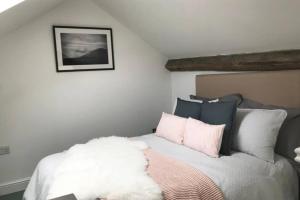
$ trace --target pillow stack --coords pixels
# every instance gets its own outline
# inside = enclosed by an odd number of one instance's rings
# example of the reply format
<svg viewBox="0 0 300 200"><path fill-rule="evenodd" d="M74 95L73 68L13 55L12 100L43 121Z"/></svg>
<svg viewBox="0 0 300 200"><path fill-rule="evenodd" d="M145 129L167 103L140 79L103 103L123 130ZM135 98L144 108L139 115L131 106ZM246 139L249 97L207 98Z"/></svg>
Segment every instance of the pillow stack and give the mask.
<svg viewBox="0 0 300 200"><path fill-rule="evenodd" d="M218 102L214 103L203 103L200 120L206 123L216 125L225 124L224 134L222 140L221 151L220 149L221 154L226 155L230 155L231 148L233 139L233 126L236 114L236 111L237 107L235 102Z"/></svg>
<svg viewBox="0 0 300 200"><path fill-rule="evenodd" d="M184 144L184 145L193 149L204 153L212 157L219 157L219 153L221 145L222 138L225 125L210 125L190 117L188 118L179 117L171 114L163 113L160 121L156 131L156 135L164 138L176 143L180 144Z"/></svg>
<svg viewBox="0 0 300 200"><path fill-rule="evenodd" d="M177 101L177 106L174 114L181 117L186 117L184 118L190 117L212 125L220 125L225 124L225 127L223 137L222 136L221 154L226 155L230 155L230 152L232 144L233 129L233 125L236 113L237 106L235 101L231 101L225 102L211 100L209 101L203 101L203 103L199 103L195 102L185 101L178 98Z"/></svg>
<svg viewBox="0 0 300 200"><path fill-rule="evenodd" d="M294 155L294 149L299 145L300 139L299 131L300 127L300 108L286 108L278 106L269 105L265 105L256 101L247 98L243 98L241 94L231 94L222 97L214 98L208 98L190 95L190 99L195 99L203 101L210 101L214 99L224 102L234 101L237 103L238 107L234 133L233 138L233 144L232 149L249 154L269 162L274 162L274 149L278 153L288 158L293 159Z"/></svg>
<svg viewBox="0 0 300 200"><path fill-rule="evenodd" d="M224 155L230 155L230 153L232 142L232 138L233 124L236 113L236 102L221 102L215 100L209 101L202 101L198 102L185 100L178 98L177 100L173 118L181 117L182 119L186 119L186 122L184 130L181 136L183 135L182 143L187 146L194 149L202 152L213 157L218 157L219 152ZM169 137L165 137L166 133L175 134L179 134L175 131L169 132L166 130L162 130L161 127L167 127L167 125L164 125L167 114L164 113L160 122L158 126L156 134L159 136L164 137L174 142L174 138ZM170 120L168 125L178 126ZM167 118L171 119L170 114ZM180 144L177 139L176 143Z"/></svg>
<svg viewBox="0 0 300 200"><path fill-rule="evenodd" d="M158 126L157 135L204 153L212 157L218 157L220 153L224 155L230 155L231 150L243 152L269 162L274 163L275 147L277 143L277 151L283 155L290 158L294 157L294 150L299 143L300 139L298 132L300 127L300 109L281 109L281 107L263 105L253 100L245 99L239 94L234 94L221 97L213 98L208 98L190 95L191 100L183 100L178 98L173 112L174 115L163 114L162 118ZM279 136L279 141L276 140Z"/></svg>

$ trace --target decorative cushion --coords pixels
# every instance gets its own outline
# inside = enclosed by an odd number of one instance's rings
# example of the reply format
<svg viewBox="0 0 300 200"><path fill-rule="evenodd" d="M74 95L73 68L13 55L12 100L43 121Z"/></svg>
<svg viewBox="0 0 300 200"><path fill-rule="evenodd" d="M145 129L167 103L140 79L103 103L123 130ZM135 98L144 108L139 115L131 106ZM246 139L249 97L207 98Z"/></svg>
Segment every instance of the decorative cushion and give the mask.
<svg viewBox="0 0 300 200"><path fill-rule="evenodd" d="M184 145L191 148L206 154L212 157L219 157L219 152L221 145L223 133L225 127L224 123L223 125L210 125L195 119L189 118L186 122L186 124L184 134Z"/></svg>
<svg viewBox="0 0 300 200"><path fill-rule="evenodd" d="M184 133L186 121L188 119L165 113L163 113L157 128L156 131L156 135L164 138L179 144L182 144L183 140Z"/></svg>
<svg viewBox="0 0 300 200"><path fill-rule="evenodd" d="M282 109L287 111L287 116L283 124L280 129L277 139L276 145L275 148L275 152L290 159L293 159L295 155L294 150L294 149L298 147L300 143L300 108L287 108L278 106L270 105L266 105L256 101L250 99L244 98L242 104L238 107L243 108L265 109Z"/></svg>
<svg viewBox="0 0 300 200"><path fill-rule="evenodd" d="M242 103L243 99L242 95L240 94L228 94L230 95L226 95L221 97L209 98L200 96L190 95L190 99L195 100L200 100L206 102L219 102L217 101L224 102L232 102L232 101L236 102L237 105L240 105Z"/></svg>
<svg viewBox="0 0 300 200"><path fill-rule="evenodd" d="M217 125L226 124L223 136L221 148L220 153L224 155L230 155L231 147L232 146L233 128L234 120L236 115L236 111L237 107L235 102L220 102L216 103L203 103L202 106L201 115L200 120L206 123L214 125Z"/></svg>
<svg viewBox="0 0 300 200"><path fill-rule="evenodd" d="M282 110L275 110L253 109L238 109L237 113L236 122L236 130L234 134L234 141L233 148L239 151L244 152L270 162L274 162L274 149L276 142L277 137L280 128L287 115L286 111Z"/></svg>
<svg viewBox="0 0 300 200"><path fill-rule="evenodd" d="M191 117L197 119L199 119L201 114L201 103L197 102L188 101L177 98L177 103L176 108L174 114L178 116L186 118Z"/></svg>
<svg viewBox="0 0 300 200"><path fill-rule="evenodd" d="M292 118L290 117L292 112L288 111L287 110L288 115L281 128L280 129L275 148L275 152L281 155L289 158L292 159L296 156L295 155L293 151L296 147L300 146L300 109L298 109L298 115Z"/></svg>
<svg viewBox="0 0 300 200"><path fill-rule="evenodd" d="M173 104L172 114L174 114L177 106L177 103L178 99L191 102L203 103L203 101L202 100L190 99L176 98L174 105Z"/></svg>

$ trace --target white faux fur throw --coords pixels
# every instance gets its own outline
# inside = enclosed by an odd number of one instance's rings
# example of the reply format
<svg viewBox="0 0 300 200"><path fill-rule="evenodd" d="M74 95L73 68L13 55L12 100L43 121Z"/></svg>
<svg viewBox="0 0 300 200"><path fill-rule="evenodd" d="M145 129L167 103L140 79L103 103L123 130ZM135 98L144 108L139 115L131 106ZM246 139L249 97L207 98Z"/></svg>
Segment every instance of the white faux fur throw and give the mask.
<svg viewBox="0 0 300 200"><path fill-rule="evenodd" d="M47 199L55 198L61 196L72 193L80 200L94 200L97 198L105 198L109 200L159 200L163 199L159 186L147 175L146 168L148 164L143 152L147 147L146 143L139 141L132 141L126 138L116 137L113 136L104 138L94 139L85 144L79 144L72 147L66 152L65 158L54 174L53 184L50 187Z"/></svg>

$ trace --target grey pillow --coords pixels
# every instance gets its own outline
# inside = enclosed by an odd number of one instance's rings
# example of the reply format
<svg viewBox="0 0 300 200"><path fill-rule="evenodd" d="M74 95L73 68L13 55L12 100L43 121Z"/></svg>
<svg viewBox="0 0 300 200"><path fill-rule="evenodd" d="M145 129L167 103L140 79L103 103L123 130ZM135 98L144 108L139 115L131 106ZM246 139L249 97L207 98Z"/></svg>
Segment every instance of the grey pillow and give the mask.
<svg viewBox="0 0 300 200"><path fill-rule="evenodd" d="M250 99L244 98L243 101L239 107L242 108L268 109L283 109L287 111L287 117L282 126L279 132L275 148L275 152L281 155L293 160L295 156L294 149L300 146L300 108L287 108L278 106L270 105L266 105L256 101Z"/></svg>
<svg viewBox="0 0 300 200"><path fill-rule="evenodd" d="M236 129L234 133L233 146L234 149L248 154L253 155L261 159L274 163L274 149L279 131L279 130L287 115L287 112L284 110L275 110L253 109L238 109L236 117Z"/></svg>
<svg viewBox="0 0 300 200"><path fill-rule="evenodd" d="M214 100L218 100L222 102L236 102L237 105L240 105L242 103L243 99L242 95L240 94L228 94L230 95L226 95L221 97L210 98L199 96L194 95L190 95L190 99L201 100L205 102L214 101Z"/></svg>
<svg viewBox="0 0 300 200"><path fill-rule="evenodd" d="M285 121L280 129L275 148L275 152L281 155L291 159L294 159L295 156L294 149L300 146L300 109L297 116L293 118L290 118L286 120ZM289 113L288 111L288 115L289 117Z"/></svg>

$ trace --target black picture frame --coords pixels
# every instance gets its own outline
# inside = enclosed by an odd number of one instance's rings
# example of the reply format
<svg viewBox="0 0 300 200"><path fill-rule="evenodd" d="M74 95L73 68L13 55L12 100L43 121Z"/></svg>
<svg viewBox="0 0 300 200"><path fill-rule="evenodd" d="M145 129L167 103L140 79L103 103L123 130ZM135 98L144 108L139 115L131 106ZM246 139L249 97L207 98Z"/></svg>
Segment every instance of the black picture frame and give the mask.
<svg viewBox="0 0 300 200"><path fill-rule="evenodd" d="M52 27L53 31L54 46L56 65L56 72L66 72L87 71L110 70L115 70L114 54L113 41L113 37L112 28L88 27L66 26L59 26L55 25Z"/></svg>

